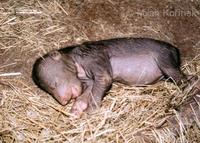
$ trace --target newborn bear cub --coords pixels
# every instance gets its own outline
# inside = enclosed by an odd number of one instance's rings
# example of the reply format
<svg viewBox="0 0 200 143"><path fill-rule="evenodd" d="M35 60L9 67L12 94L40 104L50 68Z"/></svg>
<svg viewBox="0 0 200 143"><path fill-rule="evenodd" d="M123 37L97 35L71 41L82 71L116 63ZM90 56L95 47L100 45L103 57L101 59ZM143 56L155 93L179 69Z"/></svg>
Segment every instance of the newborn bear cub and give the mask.
<svg viewBox="0 0 200 143"><path fill-rule="evenodd" d="M101 102L105 94L110 88L113 82L118 82L130 85L140 86L152 84L160 80L168 78L175 82L179 87L184 88L187 84L187 77L180 71L180 63L179 50L170 44L165 42L146 38L117 38L119 39L102 40L104 41L87 42L79 45L73 46L50 52L37 60L33 68L33 78L37 85L47 92L51 94L60 104L65 105L72 99L76 99L71 109L71 113L79 118L84 111L93 110L101 105Z"/></svg>

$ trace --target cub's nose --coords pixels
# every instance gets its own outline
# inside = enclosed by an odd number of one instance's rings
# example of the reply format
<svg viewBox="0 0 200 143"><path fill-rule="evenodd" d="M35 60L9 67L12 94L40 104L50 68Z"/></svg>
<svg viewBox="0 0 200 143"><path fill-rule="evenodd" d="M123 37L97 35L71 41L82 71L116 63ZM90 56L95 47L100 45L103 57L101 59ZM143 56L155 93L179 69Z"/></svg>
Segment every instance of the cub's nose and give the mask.
<svg viewBox="0 0 200 143"><path fill-rule="evenodd" d="M70 90L67 90L69 89L65 86L61 86L57 87L53 92L53 95L56 100L62 105L66 105L70 100L72 98L72 94Z"/></svg>

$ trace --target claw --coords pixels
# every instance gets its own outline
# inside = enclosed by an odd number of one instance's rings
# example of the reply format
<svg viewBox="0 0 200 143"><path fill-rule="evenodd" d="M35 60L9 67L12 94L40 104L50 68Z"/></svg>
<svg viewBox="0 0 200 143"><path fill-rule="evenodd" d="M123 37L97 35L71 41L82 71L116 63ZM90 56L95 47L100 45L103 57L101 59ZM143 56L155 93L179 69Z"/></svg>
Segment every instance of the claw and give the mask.
<svg viewBox="0 0 200 143"><path fill-rule="evenodd" d="M72 105L71 111L70 111L72 115L76 118L80 118L84 111L87 109L88 105L87 103L81 100L77 100L77 102L76 100L73 106Z"/></svg>

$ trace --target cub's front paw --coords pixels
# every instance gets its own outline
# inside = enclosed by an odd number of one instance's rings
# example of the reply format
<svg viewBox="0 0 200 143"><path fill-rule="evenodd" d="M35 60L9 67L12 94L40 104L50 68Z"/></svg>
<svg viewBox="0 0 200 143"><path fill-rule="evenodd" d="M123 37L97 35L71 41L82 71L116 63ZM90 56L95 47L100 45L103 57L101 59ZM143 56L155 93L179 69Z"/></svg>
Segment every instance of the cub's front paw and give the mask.
<svg viewBox="0 0 200 143"><path fill-rule="evenodd" d="M88 105L86 102L79 100L77 101L75 101L75 102L70 111L70 112L74 118L80 118L84 111L87 109Z"/></svg>

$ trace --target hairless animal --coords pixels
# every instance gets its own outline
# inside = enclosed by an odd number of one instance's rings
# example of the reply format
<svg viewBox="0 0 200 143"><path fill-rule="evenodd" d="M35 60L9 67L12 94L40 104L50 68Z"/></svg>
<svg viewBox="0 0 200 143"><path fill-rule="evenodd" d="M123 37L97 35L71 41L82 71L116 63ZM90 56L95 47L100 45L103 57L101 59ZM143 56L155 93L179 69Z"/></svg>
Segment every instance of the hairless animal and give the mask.
<svg viewBox="0 0 200 143"><path fill-rule="evenodd" d="M118 39L113 39L91 42L86 42L82 44L68 47L58 50L52 51L37 60L33 68L33 73L34 81L43 89L52 95L60 104L65 105L72 99L76 99L71 109L71 113L78 117L80 117L83 112L93 110L101 105L101 102L106 93L110 88L113 82L119 82L124 84L137 86L153 84L161 80L168 78L182 88L185 88L189 82L186 75L180 70L180 54L177 48L170 44L162 41L146 38L116 38Z"/></svg>

